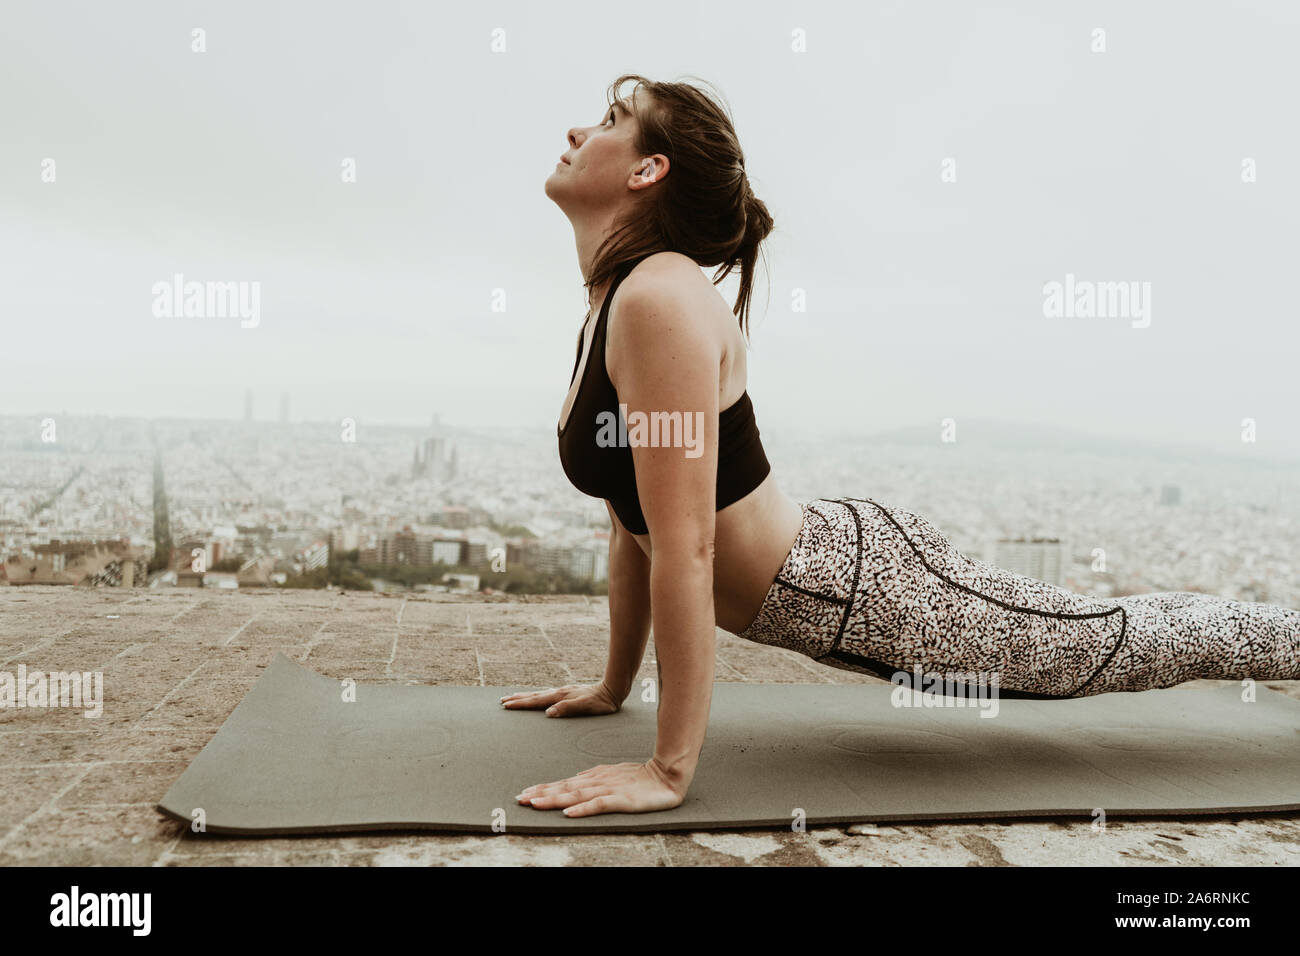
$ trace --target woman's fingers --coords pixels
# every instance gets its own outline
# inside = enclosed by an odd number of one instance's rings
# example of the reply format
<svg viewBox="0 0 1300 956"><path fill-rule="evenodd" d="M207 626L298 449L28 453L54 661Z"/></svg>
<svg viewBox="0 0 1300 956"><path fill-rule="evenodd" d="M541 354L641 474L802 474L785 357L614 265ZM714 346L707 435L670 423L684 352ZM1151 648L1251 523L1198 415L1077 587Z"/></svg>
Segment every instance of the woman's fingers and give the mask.
<svg viewBox="0 0 1300 956"><path fill-rule="evenodd" d="M591 800L610 791L609 787L602 785L594 785L585 787L558 790L554 792L534 796L528 801L535 809L552 809L568 807Z"/></svg>
<svg viewBox="0 0 1300 956"><path fill-rule="evenodd" d="M541 691L517 692L500 698L501 706L510 709L546 709L547 716L558 717L577 715L607 713L617 710L616 706L597 696L590 687L568 685Z"/></svg>
<svg viewBox="0 0 1300 956"><path fill-rule="evenodd" d="M546 716L561 717L569 715L579 715L592 712L594 708L590 697L570 697L559 699L549 705L546 710Z"/></svg>
<svg viewBox="0 0 1300 956"><path fill-rule="evenodd" d="M633 762L601 765L564 780L527 788L516 797L518 801L539 810L562 809L567 817L575 817L609 813L635 813L674 808L682 804L684 797L665 785L646 769L646 765Z"/></svg>
<svg viewBox="0 0 1300 956"><path fill-rule="evenodd" d="M534 698L543 695L553 693L556 689L552 688L544 691L530 691L516 692L499 698L502 702L517 701Z"/></svg>
<svg viewBox="0 0 1300 956"><path fill-rule="evenodd" d="M521 803L526 803L533 797L554 795L554 793L592 785L596 783L602 772L610 768L606 765L600 765L565 779L527 787L516 796Z"/></svg>
<svg viewBox="0 0 1300 956"><path fill-rule="evenodd" d="M640 766L635 761L622 764L608 765L599 765L564 779L528 787L522 790L517 796L520 802L527 803L531 797L551 796L555 793L596 786L608 787Z"/></svg>
<svg viewBox="0 0 1300 956"><path fill-rule="evenodd" d="M597 795L591 799L566 807L563 812L567 817L579 817L612 812L637 812L638 808L630 795L624 792Z"/></svg>
<svg viewBox="0 0 1300 956"><path fill-rule="evenodd" d="M506 707L513 705L524 708L546 706L562 698L567 692L567 688L551 688L543 691L518 692L501 697L501 704Z"/></svg>

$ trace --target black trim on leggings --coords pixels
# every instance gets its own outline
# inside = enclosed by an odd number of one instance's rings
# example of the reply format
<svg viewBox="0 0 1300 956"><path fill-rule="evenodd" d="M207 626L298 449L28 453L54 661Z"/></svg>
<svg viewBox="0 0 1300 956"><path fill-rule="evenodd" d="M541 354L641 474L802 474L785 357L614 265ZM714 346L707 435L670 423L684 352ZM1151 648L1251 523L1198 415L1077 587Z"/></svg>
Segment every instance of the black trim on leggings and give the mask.
<svg viewBox="0 0 1300 956"><path fill-rule="evenodd" d="M825 601L836 604L850 604L848 599L822 594L793 583L781 577L778 573L774 580L785 588ZM833 527L828 518L819 510L811 506L811 502L808 510L819 517L828 528ZM817 501L824 501L829 499L813 499Z"/></svg>
<svg viewBox="0 0 1300 956"><path fill-rule="evenodd" d="M785 588L825 601L836 604L845 604L849 603L844 599L819 593L802 587L777 576L774 581L780 584Z"/></svg>
<svg viewBox="0 0 1300 956"><path fill-rule="evenodd" d="M852 610L853 602L857 595L859 586L863 546L863 532L860 517L857 512L852 506L837 500L838 503L845 504L853 518L857 534L856 553L853 570L853 580L849 590L842 618L836 636L828 653L833 653L838 650Z"/></svg>
<svg viewBox="0 0 1300 956"><path fill-rule="evenodd" d="M1067 699L1069 695L1057 695L1007 689L998 686L995 693L988 684L972 684L944 681L944 696L965 698L1034 699L1048 700ZM872 672L876 676L893 684L922 692L922 688L913 688L911 680L912 672L893 667L885 662L853 654L843 650L835 650L825 655L849 664L862 667ZM899 683L894 677L899 674L907 675L906 683ZM949 686L956 692L951 694L946 693ZM981 693L979 688L988 688Z"/></svg>
<svg viewBox="0 0 1300 956"><path fill-rule="evenodd" d="M1085 682L1066 695L1032 694L1028 692L999 690L999 696L1009 698L1026 696L1030 699L1064 699L1079 696L1101 673L1112 660L1126 638L1127 614L1122 604L1105 612L1069 613L1014 606L955 581L936 570L906 532L886 509L875 501L863 498L830 499L847 507L853 516L858 531L858 551L852 590L839 631L830 651L825 656L834 656L838 659L855 658L862 661L880 662L839 651L839 645L857 589L862 555L862 532L861 521L857 511L850 502L856 501L871 504L892 524L916 555L926 570L946 584L1011 611L1069 620L1106 617L1117 612L1121 615L1121 629L1114 646L1108 655Z"/></svg>
<svg viewBox="0 0 1300 956"><path fill-rule="evenodd" d="M810 506L809 506L808 510L819 517L828 528L832 527L831 523L827 517L819 510Z"/></svg>

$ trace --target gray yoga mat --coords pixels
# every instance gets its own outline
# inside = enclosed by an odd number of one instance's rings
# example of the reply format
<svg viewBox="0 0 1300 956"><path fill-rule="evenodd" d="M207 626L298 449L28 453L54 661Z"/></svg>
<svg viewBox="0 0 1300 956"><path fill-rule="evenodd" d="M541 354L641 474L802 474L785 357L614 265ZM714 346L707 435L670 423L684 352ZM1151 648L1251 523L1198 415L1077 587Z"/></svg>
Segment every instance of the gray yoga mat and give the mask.
<svg viewBox="0 0 1300 956"><path fill-rule="evenodd" d="M201 807L210 833L251 834L427 829L504 832L619 832L791 825L801 811L806 825L1035 816L1141 816L1300 809L1300 702L1260 686L1256 702L1242 702L1240 688L1151 690L1060 701L999 700L997 717L982 717L978 706L894 707L888 685L716 684L702 761L685 803L671 811L572 818L515 804L513 796L526 786L570 776L597 764L649 758L655 739L655 706L633 695L620 713L599 717L547 718L542 711L506 711L498 698L521 688L356 684L356 702L343 703L341 684L278 655L220 729L162 799L159 810L189 823Z"/></svg>

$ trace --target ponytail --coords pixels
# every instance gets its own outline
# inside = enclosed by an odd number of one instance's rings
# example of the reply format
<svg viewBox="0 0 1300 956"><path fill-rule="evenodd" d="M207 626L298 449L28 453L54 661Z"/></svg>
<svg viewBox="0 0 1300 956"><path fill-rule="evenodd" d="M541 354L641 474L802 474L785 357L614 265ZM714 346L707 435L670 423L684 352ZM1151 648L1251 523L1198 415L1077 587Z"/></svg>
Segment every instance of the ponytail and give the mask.
<svg viewBox="0 0 1300 956"><path fill-rule="evenodd" d="M744 219L744 228L742 236L724 275L735 266L740 266L740 287L736 304L733 310L745 335L749 336L749 304L758 254L762 243L774 228L774 221L766 206L753 192L746 177L743 187L742 212Z"/></svg>

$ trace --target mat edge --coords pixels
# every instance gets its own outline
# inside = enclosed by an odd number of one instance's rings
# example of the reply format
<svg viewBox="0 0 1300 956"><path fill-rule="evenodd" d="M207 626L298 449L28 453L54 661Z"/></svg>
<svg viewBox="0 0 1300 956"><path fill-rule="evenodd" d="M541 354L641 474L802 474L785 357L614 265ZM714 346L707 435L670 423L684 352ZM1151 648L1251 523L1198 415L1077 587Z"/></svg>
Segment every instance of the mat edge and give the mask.
<svg viewBox="0 0 1300 956"><path fill-rule="evenodd" d="M788 830L789 823L773 823L769 818L761 821L730 821L711 823L638 825L605 823L588 825L556 826L545 824L518 824L509 826L503 831L495 831L488 825L408 823L319 825L302 827L260 828L207 826L203 833L215 835L254 837L272 837L284 835L331 835L351 833L435 832L497 836L518 833L553 835L600 833L704 832L743 829ZM891 825L897 823L935 823L1040 819L1057 821L1078 817L1079 822L1092 821L1095 807L1082 810L1030 810L996 813L978 812L937 815L924 813L883 815L861 814L805 818L806 827L850 825L872 823ZM1176 821L1184 817L1256 815L1261 813L1276 814L1300 812L1300 803L1274 805L1176 809L1106 809L1106 819L1158 818ZM188 824L193 822L158 804L156 808L163 816Z"/></svg>

